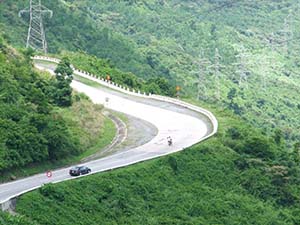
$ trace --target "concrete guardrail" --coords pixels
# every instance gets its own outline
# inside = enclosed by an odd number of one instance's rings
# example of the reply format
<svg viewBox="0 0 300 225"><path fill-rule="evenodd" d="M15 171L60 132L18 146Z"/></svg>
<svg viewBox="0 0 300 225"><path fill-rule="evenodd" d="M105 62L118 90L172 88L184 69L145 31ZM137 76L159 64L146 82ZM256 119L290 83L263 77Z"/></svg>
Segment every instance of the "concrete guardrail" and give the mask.
<svg viewBox="0 0 300 225"><path fill-rule="evenodd" d="M178 105L200 113L206 116L211 122L213 128L211 133L207 135L200 140L201 141L208 138L212 136L217 132L218 128L218 122L214 115L209 111L205 109L177 99L164 96L142 93L139 91L134 90L130 90L130 89L106 80L90 73L76 69L72 66L75 74L88 79L96 82L102 85L107 87L121 92L127 94L134 96L145 98L152 99L164 102L166 102ZM6 211L10 210L14 208L15 202L17 197L29 191L36 189L38 187L35 187L28 190L22 192L15 196L12 196L8 199L0 203L2 211ZM59 59L42 56L36 56L32 59L56 63L58 63L61 61Z"/></svg>
<svg viewBox="0 0 300 225"><path fill-rule="evenodd" d="M149 98L165 102L167 102L175 104L203 114L207 117L208 117L212 124L213 128L213 132L202 139L204 139L208 138L212 136L217 132L218 128L218 122L215 116L209 111L205 109L177 99L164 96L143 93L139 91L131 90L130 89L106 80L95 75L87 72L76 69L72 66L75 74L96 82L102 85L129 95L141 97L145 98ZM59 63L60 61L59 59L43 56L36 56L32 59L47 61L50 62Z"/></svg>

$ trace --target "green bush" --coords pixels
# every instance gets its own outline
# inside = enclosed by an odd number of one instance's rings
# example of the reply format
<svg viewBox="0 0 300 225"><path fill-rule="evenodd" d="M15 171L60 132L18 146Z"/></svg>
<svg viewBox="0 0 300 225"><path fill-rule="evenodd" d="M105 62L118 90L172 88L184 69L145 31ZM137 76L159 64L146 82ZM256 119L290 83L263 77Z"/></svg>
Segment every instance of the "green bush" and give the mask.
<svg viewBox="0 0 300 225"><path fill-rule="evenodd" d="M260 131L242 123L231 116L225 115L218 117L221 122L220 127L227 127L227 129L221 128L218 135L202 143L175 154L139 164L54 185L44 191L35 191L22 196L17 205L17 212L27 216L42 224L176 224L256 224L260 225L271 224L286 225L299 224L299 190L300 170L292 157L282 158L272 146L276 143L273 139L269 139ZM47 212L47 216L40 216L42 212ZM284 148L279 150L288 154ZM284 165L288 164L290 168ZM266 149L270 150L265 153Z"/></svg>
<svg viewBox="0 0 300 225"><path fill-rule="evenodd" d="M25 55L5 45L5 52L0 52L0 137L0 173L13 168L15 169L35 163L40 163L49 160L55 160L63 158L70 155L76 155L81 151L78 139L73 137L66 126L66 122L58 115L53 112L55 99L53 97L56 88L53 79L48 80L41 77L34 71L31 65L31 61L28 54Z"/></svg>
<svg viewBox="0 0 300 225"><path fill-rule="evenodd" d="M129 72L123 72L120 70L109 64L107 60L102 59L82 53L78 53L64 52L63 55L69 57L73 65L77 68L91 73L95 75L104 79L109 75L111 81L123 86L143 92L166 95L169 96L175 96L175 87L172 86L168 80L162 77L158 78L142 79L133 74Z"/></svg>

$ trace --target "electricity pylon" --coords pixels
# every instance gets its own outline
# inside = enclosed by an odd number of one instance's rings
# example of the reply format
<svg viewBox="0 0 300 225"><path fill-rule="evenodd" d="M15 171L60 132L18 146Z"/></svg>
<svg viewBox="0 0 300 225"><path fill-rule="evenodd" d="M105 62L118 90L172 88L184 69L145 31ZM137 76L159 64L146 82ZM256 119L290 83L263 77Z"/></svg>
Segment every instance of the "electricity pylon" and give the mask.
<svg viewBox="0 0 300 225"><path fill-rule="evenodd" d="M282 29L277 32L281 35L280 36L278 39L278 43L283 45L282 46L284 51L284 53L287 55L285 56L289 55L289 48L290 43L293 38L293 32L291 26L293 22L293 16L290 11L289 13L285 19L284 20L283 29Z"/></svg>
<svg viewBox="0 0 300 225"><path fill-rule="evenodd" d="M206 100L207 98L207 86L206 88L207 83L206 78L208 70L208 66L210 65L210 61L204 58L202 58L203 56L201 53L199 56L199 59L197 63L198 65L198 91L197 98L199 99L203 98L202 99Z"/></svg>
<svg viewBox="0 0 300 225"><path fill-rule="evenodd" d="M30 48L47 53L47 45L44 28L43 25L43 15L45 14L49 14L51 19L53 12L41 4L41 0L30 0L30 5L29 9L24 9L19 12L19 16L21 17L24 13L29 13L30 19L27 40L26 44L26 48Z"/></svg>
<svg viewBox="0 0 300 225"><path fill-rule="evenodd" d="M201 49L198 59L194 61L194 63L197 67L198 68L194 71L191 71L192 74L196 74L198 78L198 81L196 82L198 91L197 95L197 99L199 100L201 99L206 100L207 98L207 86L206 88L207 83L206 78L208 71L208 69L210 65L210 61L204 57L203 51Z"/></svg>
<svg viewBox="0 0 300 225"><path fill-rule="evenodd" d="M272 53L274 53L276 49L275 42L276 44L276 40L274 32L273 32L266 37L268 38L265 38L265 40L267 44L267 45L271 50Z"/></svg>
<svg viewBox="0 0 300 225"><path fill-rule="evenodd" d="M284 49L286 54L289 54L289 46L290 42L289 40L293 38L293 33L291 28L291 24L292 16L290 12L287 17L284 20L284 27L283 31L285 43L284 44Z"/></svg>
<svg viewBox="0 0 300 225"><path fill-rule="evenodd" d="M217 100L220 100L221 94L221 86L220 82L221 76L221 71L222 65L220 64L221 56L220 56L218 48L216 48L215 51L214 63L213 67L214 71L214 77L216 89L215 92L215 96Z"/></svg>
<svg viewBox="0 0 300 225"><path fill-rule="evenodd" d="M250 71L248 69L249 59L250 55L246 52L245 48L242 46L240 49L238 54L236 55L237 63L233 64L238 67L237 68L236 72L239 74L239 78L238 83L240 88L242 88L242 87L246 89L248 88L248 76L250 73Z"/></svg>

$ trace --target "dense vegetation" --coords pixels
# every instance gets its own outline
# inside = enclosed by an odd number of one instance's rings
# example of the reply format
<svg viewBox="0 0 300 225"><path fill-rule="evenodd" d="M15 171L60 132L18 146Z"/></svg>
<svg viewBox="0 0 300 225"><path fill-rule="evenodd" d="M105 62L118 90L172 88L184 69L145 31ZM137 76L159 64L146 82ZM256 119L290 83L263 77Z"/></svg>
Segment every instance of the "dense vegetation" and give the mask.
<svg viewBox="0 0 300 225"><path fill-rule="evenodd" d="M57 91L55 92L54 93L54 101L56 105L60 106L67 107L72 105L72 89L70 85L73 79L73 70L71 66L70 62L68 58L63 58L59 64L58 63L57 67L54 72L55 72L55 76L56 80L55 85Z"/></svg>
<svg viewBox="0 0 300 225"><path fill-rule="evenodd" d="M51 90L56 90L54 86L36 74L32 69L30 59L25 56L19 56L10 49L4 46L0 54L1 82L1 99L0 103L1 123L0 131L1 135L1 150L0 171L2 172L11 168L24 166L30 163L41 162L50 159L57 159L71 154L81 152L77 144L79 140L74 139L70 134L66 128L65 122L60 118L51 113L52 107Z"/></svg>
<svg viewBox="0 0 300 225"><path fill-rule="evenodd" d="M56 185L49 185L22 197L18 204L18 212L41 224L104 224L273 224L300 224L299 195L300 109L299 94L300 90L299 35L299 6L297 0L257 1L212 0L208 1L152 0L100 1L44 0L43 4L54 11L54 18L45 20L50 52L58 54L65 50L86 52L71 54L72 60L78 67L103 76L109 73L114 80L134 88L148 89L147 82L156 83L158 78L165 78L173 85L180 84L183 96L230 109L234 114L258 127L263 127L262 131L247 125L241 119L232 119L232 115L217 113L221 126L219 134L205 143L193 147L182 153L118 170ZM18 166L37 161L57 158L48 146L55 131L61 134L60 146L70 147L80 142L77 130L66 129L68 120L56 113L57 98L47 93L50 87L55 89L54 83L40 79L27 64L28 58L4 47L1 40L0 68L1 73L0 96L1 121L0 134L0 168L11 168L4 163L14 163ZM15 46L23 46L26 38L27 18L20 19L16 15L19 10L29 6L27 1L6 0L0 6L0 27L6 39ZM38 137L38 154L32 154L33 149L25 147L33 136L18 137L25 132ZM6 137L20 141L8 151ZM171 94L157 86L152 88L163 94ZM59 152L59 157L70 152ZM80 147L73 153L82 152ZM105 60L86 55L91 54Z"/></svg>
<svg viewBox="0 0 300 225"><path fill-rule="evenodd" d="M134 90L138 90L142 92L172 96L174 96L176 89L171 85L167 79L163 77L159 77L151 78L146 80L138 77L130 72L124 72L118 69L113 66L106 60L102 59L82 53L63 52L62 55L68 57L73 65L78 69L94 74L106 80L109 76L110 81L111 81Z"/></svg>
<svg viewBox="0 0 300 225"><path fill-rule="evenodd" d="M46 0L42 3L55 12L52 19L45 18L46 29L50 52L57 53L65 49L73 51L80 50L109 60L110 64L126 72L130 72L145 79L160 77L168 79L173 85L180 84L182 88L182 95L203 99L208 102L229 108L235 113L254 124L269 131L275 128L281 130L290 148L299 141L300 114L299 89L299 50L299 32L297 28L300 24L298 4L296 0L261 1L255 0L250 2L245 0L185 1L176 0L168 1L158 0L122 1L100 0L92 1L82 0L78 1L68 0L53 1ZM27 18L18 18L16 15L19 10L28 6L28 1L18 1L8 0L0 6L0 23L2 22L6 37L15 45L23 46L26 38Z"/></svg>
<svg viewBox="0 0 300 225"><path fill-rule="evenodd" d="M229 224L248 224L269 225L300 224L299 210L300 194L299 183L300 179L299 158L297 154L284 152L283 141L282 137L277 133L269 139L259 131L247 125L241 125L241 121L233 117L228 112L217 112L221 127L218 135L204 143L192 147L174 155L105 173L95 175L54 185L47 185L40 189L27 194L21 197L17 205L17 212L40 224L152 224Z"/></svg>
<svg viewBox="0 0 300 225"><path fill-rule="evenodd" d="M70 106L72 95L71 97L70 81L64 79L38 75L33 69L31 60L27 51L23 54L18 52L1 41L0 46L0 156L0 167L1 181L3 174L32 164L37 165L44 162L61 160L71 156L77 156L98 143L103 134L104 117L101 115L102 107L96 106L91 106L92 104L84 95L74 95L74 107L62 109L57 106ZM85 106L85 108L80 111L86 115L81 114L75 115L70 119L67 115L79 108ZM64 67L63 63L58 68L57 73L59 73L60 67ZM113 137L110 137L110 140L106 140L107 145ZM89 123L81 124L89 119ZM108 132L114 134L114 129ZM65 89L70 95L66 95ZM87 125L93 122L93 126ZM93 131L93 135L89 134Z"/></svg>
<svg viewBox="0 0 300 225"><path fill-rule="evenodd" d="M31 225L36 225L36 223L34 223L25 218L21 216L14 216L10 215L7 213L0 212L0 225Z"/></svg>

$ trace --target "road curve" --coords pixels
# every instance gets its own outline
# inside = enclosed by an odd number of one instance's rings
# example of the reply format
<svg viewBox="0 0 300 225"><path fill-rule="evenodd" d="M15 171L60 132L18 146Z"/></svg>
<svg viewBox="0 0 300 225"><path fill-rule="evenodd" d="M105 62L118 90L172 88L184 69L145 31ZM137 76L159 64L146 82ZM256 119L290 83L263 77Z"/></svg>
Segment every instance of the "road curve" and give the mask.
<svg viewBox="0 0 300 225"><path fill-rule="evenodd" d="M216 131L210 131L211 124L196 117L181 113L168 110L151 104L147 104L147 100L139 101L134 100L123 94L118 93L108 92L104 89L97 88L86 85L77 81L73 81L71 85L76 91L85 93L95 103L104 104L106 108L121 112L147 121L155 126L158 130L157 135L149 142L141 146L100 159L84 163L92 169L92 173L95 173L129 165L182 150L204 139ZM65 168L52 171L52 177L48 178L45 173L35 175L30 177L0 185L0 204L8 201L13 198L31 190L35 189L46 183L55 183L75 178L69 176L68 172L69 168ZM174 142L172 146L167 145L167 136L171 136ZM40 69L50 69L39 66Z"/></svg>

